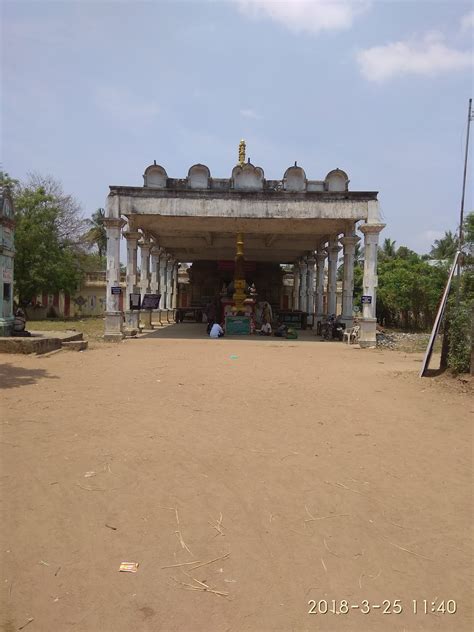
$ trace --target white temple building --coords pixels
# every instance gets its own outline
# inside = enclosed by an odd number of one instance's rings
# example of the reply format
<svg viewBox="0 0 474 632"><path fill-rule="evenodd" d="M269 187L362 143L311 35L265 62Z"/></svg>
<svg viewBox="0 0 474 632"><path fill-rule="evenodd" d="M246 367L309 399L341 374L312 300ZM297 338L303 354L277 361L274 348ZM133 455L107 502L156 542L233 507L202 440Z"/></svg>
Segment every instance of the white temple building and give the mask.
<svg viewBox="0 0 474 632"><path fill-rule="evenodd" d="M262 298L277 304L283 276L281 264L293 264L293 288L290 309L306 312L315 322L336 311L337 271L340 253L344 264L341 316L349 327L353 319L353 288L355 247L362 234L364 258L363 291L364 297L359 341L362 346L374 346L376 341L377 253L379 234L385 225L381 221L376 191L350 191L348 174L339 169L331 170L323 180L310 180L302 167L295 164L286 170L281 180L265 180L263 169L243 160L241 155L229 178L213 178L205 164L194 164L183 179L170 178L163 167L155 163L145 169L143 187L111 185L106 205L107 255L107 284L105 334L106 339L122 339L124 326L138 326L138 318L152 318L129 309L129 295L150 293L161 294L160 308L172 309L177 307L178 269L180 262L192 263L190 277L201 291L203 302L218 293L235 255L236 234L244 234L244 252L249 278ZM126 298L120 301L120 237L125 237L127 254ZM141 253L140 276L138 272L138 249Z"/></svg>

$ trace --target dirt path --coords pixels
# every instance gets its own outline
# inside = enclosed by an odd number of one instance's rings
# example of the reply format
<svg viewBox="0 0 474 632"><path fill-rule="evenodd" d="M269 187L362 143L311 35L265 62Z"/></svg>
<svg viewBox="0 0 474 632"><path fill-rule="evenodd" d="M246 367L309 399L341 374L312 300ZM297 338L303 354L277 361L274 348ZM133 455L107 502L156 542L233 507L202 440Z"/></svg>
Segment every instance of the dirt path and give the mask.
<svg viewBox="0 0 474 632"><path fill-rule="evenodd" d="M61 353L47 357L0 356L2 524L2 631L13 632L29 621L26 632L91 632L168 631L178 632L349 631L467 631L473 629L471 603L472 440L473 396L416 376L420 357L387 351L356 350L340 344L268 340L205 340L152 338L99 346L84 353ZM329 602L345 600L354 607L346 614L309 614L310 600ZM376 608L365 614L363 600L392 609L399 598L404 612L387 614ZM434 601L455 600L458 613L430 612ZM137 574L117 572L121 561L140 562Z"/></svg>

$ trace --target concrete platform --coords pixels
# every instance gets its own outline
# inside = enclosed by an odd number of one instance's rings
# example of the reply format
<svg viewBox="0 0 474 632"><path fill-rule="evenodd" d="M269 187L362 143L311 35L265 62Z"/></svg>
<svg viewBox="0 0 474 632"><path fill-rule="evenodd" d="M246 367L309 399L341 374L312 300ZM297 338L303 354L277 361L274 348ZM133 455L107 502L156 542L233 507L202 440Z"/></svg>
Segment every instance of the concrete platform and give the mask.
<svg viewBox="0 0 474 632"><path fill-rule="evenodd" d="M17 337L13 336L7 337L0 337L0 353L25 354L44 354L61 348L64 343L83 340L83 335L81 332L69 331L61 331L57 332L51 331L31 331L31 337Z"/></svg>

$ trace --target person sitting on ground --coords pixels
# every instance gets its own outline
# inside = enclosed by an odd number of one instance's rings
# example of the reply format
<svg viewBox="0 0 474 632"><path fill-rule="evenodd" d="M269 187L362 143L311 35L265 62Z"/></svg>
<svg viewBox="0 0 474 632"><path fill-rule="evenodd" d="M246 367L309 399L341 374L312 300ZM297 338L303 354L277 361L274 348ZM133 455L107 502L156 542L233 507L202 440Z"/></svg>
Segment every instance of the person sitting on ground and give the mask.
<svg viewBox="0 0 474 632"><path fill-rule="evenodd" d="M19 307L14 311L14 318L13 329L15 333L24 332L26 325L26 316L24 310Z"/></svg>
<svg viewBox="0 0 474 632"><path fill-rule="evenodd" d="M270 336L272 332L271 323L265 320L264 320L262 324L261 329L257 332L261 335Z"/></svg>
<svg viewBox="0 0 474 632"><path fill-rule="evenodd" d="M287 325L283 323L280 323L274 334L274 336L279 337L285 337L288 329Z"/></svg>
<svg viewBox="0 0 474 632"><path fill-rule="evenodd" d="M214 323L212 326L209 334L210 338L216 339L224 336L224 331L222 327L219 323Z"/></svg>

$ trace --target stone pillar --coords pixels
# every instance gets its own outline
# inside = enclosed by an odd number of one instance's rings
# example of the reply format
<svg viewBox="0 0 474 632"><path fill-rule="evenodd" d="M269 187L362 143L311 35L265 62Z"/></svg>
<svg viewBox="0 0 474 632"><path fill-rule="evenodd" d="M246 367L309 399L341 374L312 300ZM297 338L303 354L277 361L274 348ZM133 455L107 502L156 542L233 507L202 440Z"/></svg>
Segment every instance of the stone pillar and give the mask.
<svg viewBox="0 0 474 632"><path fill-rule="evenodd" d="M172 308L176 310L178 303L178 280L179 262L175 262L173 274L173 295Z"/></svg>
<svg viewBox="0 0 474 632"><path fill-rule="evenodd" d="M324 283L325 261L327 254L323 247L318 247L316 258L317 271L316 276L316 303L315 307L316 315L316 321L322 321L324 317Z"/></svg>
<svg viewBox="0 0 474 632"><path fill-rule="evenodd" d="M143 241L139 242L139 244L141 251L141 261L140 284L140 293L142 298L146 293L150 293L150 256L151 244L149 240L145 239Z"/></svg>
<svg viewBox="0 0 474 632"><path fill-rule="evenodd" d="M307 273L307 311L308 315L315 315L315 266L316 260L312 252L307 258L307 264L308 268Z"/></svg>
<svg viewBox="0 0 474 632"><path fill-rule="evenodd" d="M173 299L174 287L174 275L175 261L173 257L169 256L167 263L167 290L166 309L172 309L173 302L174 298Z"/></svg>
<svg viewBox="0 0 474 632"><path fill-rule="evenodd" d="M362 319L360 323L361 327L359 341L361 347L372 347L376 346L376 290L378 282L377 275L377 258L379 234L385 226L385 224L379 223L368 224L368 223L358 227L364 235L364 264L363 287L363 295L371 298L371 303L363 302L362 307Z"/></svg>
<svg viewBox="0 0 474 632"><path fill-rule="evenodd" d="M299 303L299 309L307 314L307 274L308 268L306 260L302 259L299 263L300 275L300 280Z"/></svg>
<svg viewBox="0 0 474 632"><path fill-rule="evenodd" d="M346 328L351 327L353 323L353 302L354 280L354 259L356 243L361 239L353 233L353 229L339 241L343 246L344 271L343 284L342 309L342 316L341 320L346 324Z"/></svg>
<svg viewBox="0 0 474 632"><path fill-rule="evenodd" d="M159 264L160 290L161 295L160 304L160 309L166 309L167 293L167 257L166 253L162 250L160 254Z"/></svg>
<svg viewBox="0 0 474 632"><path fill-rule="evenodd" d="M299 301L300 294L300 276L299 263L295 262L293 266L293 305L292 310L299 310L300 300Z"/></svg>
<svg viewBox="0 0 474 632"><path fill-rule="evenodd" d="M338 244L337 234L336 236L331 237L327 251L328 255L328 288L327 292L328 298L328 304L327 312L329 316L336 313L337 295L337 273L338 255L340 248Z"/></svg>
<svg viewBox="0 0 474 632"><path fill-rule="evenodd" d="M138 241L141 236L140 232L132 231L127 231L122 234L126 238L127 250L127 262L126 285L126 295L124 298L125 320L128 327L134 329L138 329L139 325L139 310L130 310L130 294L139 292L139 287L137 281L137 247Z"/></svg>
<svg viewBox="0 0 474 632"><path fill-rule="evenodd" d="M151 293L155 294L159 294L159 263L160 251L159 246L153 245L150 252L151 256L151 260L150 264L151 270L151 274L150 285Z"/></svg>
<svg viewBox="0 0 474 632"><path fill-rule="evenodd" d="M145 294L150 293L150 257L151 243L146 237L139 243L141 251L141 262L140 285L140 292L142 301ZM140 314L140 324L146 329L152 329L152 315L151 310L142 310Z"/></svg>
<svg viewBox="0 0 474 632"><path fill-rule="evenodd" d="M120 249L121 229L125 223L124 219L116 218L104 218L103 222L106 229L107 241L107 269L106 276L107 280L106 295L105 328L104 335L104 339L114 341L120 341L124 337L122 332L123 314L120 308L120 294L112 293L112 288L120 288Z"/></svg>

